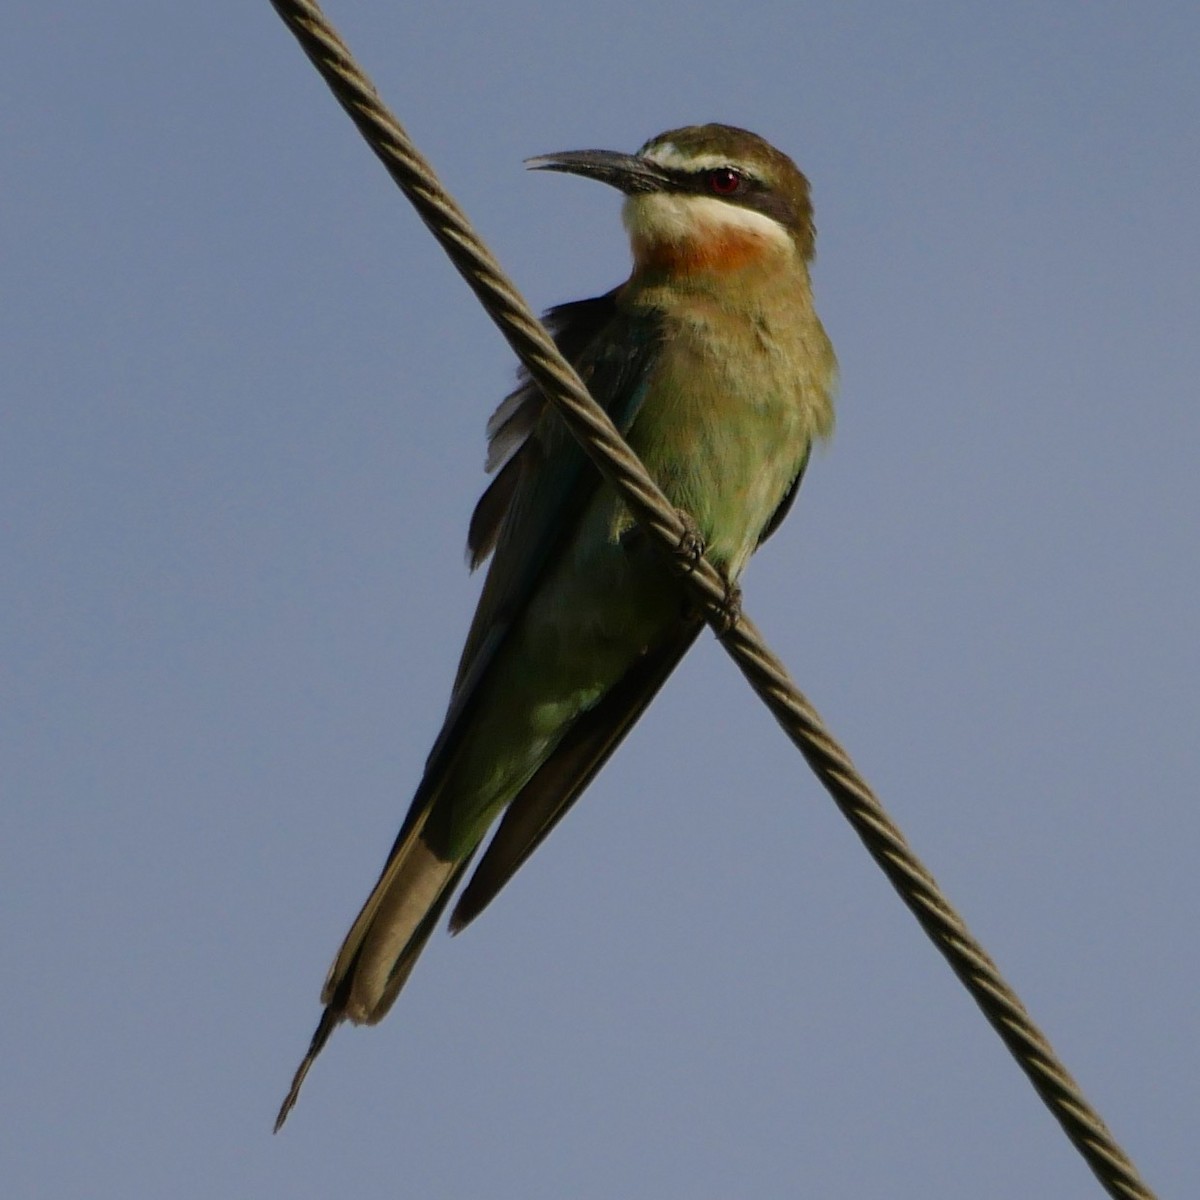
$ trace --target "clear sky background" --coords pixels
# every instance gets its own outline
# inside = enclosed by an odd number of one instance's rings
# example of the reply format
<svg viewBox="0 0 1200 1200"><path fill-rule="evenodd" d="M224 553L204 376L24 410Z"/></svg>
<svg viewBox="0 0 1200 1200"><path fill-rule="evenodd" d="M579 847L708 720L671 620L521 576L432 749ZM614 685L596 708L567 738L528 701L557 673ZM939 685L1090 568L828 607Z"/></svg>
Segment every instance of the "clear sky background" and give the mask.
<svg viewBox="0 0 1200 1200"><path fill-rule="evenodd" d="M484 420L512 380L512 357L266 3L77 5L16 0L0 48L0 252L2 689L0 1159L5 1195L23 1198L614 1197L1081 1198L1100 1190L1007 1053L767 714L707 635L576 810L487 914L456 941L439 934L385 1025L336 1033L281 1137L270 1122L316 1019L323 971L389 847L438 726L478 584L462 561L466 521L483 482ZM819 232L818 303L843 365L837 438L813 463L792 517L745 576L746 608L831 724L1161 1197L1199 1196L1200 1047L1198 725L1200 714L1200 9L1193 3L588 3L419 6L331 0L329 14L531 301L539 307L609 289L628 269L615 192L522 169L525 155L592 146L629 149L672 125L719 119L753 128L793 155L813 181Z"/></svg>

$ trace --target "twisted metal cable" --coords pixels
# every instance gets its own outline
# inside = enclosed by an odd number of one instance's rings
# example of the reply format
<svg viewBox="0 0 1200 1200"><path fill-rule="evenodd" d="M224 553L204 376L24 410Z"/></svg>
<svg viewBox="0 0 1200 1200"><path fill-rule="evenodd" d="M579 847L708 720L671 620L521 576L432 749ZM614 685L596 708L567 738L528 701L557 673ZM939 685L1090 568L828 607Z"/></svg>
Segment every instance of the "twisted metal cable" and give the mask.
<svg viewBox="0 0 1200 1200"><path fill-rule="evenodd" d="M982 947L977 942L818 715L765 644L753 623L731 604L724 577L703 557L693 555L691 525L666 499L576 375L391 113L316 4L306 0L271 0L341 104L475 294L527 370L596 465L663 549L670 553L721 643L813 770L898 893L955 972L1109 1195L1120 1200L1155 1200L1153 1195Z"/></svg>

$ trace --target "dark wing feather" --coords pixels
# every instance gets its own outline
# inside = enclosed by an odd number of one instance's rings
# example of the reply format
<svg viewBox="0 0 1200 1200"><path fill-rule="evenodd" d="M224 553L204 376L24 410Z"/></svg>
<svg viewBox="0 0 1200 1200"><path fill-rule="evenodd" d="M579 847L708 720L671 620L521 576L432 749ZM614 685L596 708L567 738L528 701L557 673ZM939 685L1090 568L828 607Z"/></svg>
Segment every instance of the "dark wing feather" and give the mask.
<svg viewBox="0 0 1200 1200"><path fill-rule="evenodd" d="M551 755L510 804L469 883L460 896L450 920L451 931L456 933L477 917L558 823L635 723L697 636L703 623L697 618L682 619L665 641L640 659L596 706L578 718Z"/></svg>
<svg viewBox="0 0 1200 1200"><path fill-rule="evenodd" d="M468 560L473 570L493 551L520 477L522 459L531 457L536 441L534 434L547 407L545 398L522 367L517 388L504 399L488 421L487 471L501 471L483 494L473 514L468 532ZM579 370L585 370L586 351L617 315L616 300L619 288L601 296L555 306L543 315L543 321L563 356ZM597 392L605 384L611 395L595 397L606 409L617 381L610 378L597 382ZM637 367L636 357L628 366Z"/></svg>
<svg viewBox="0 0 1200 1200"><path fill-rule="evenodd" d="M756 548L761 546L779 527L790 511L796 497L811 455L811 447L806 451L797 473L787 491L761 532L756 544Z"/></svg>
<svg viewBox="0 0 1200 1200"><path fill-rule="evenodd" d="M469 525L467 548L467 559L471 570L475 570L493 551L506 515L512 504L516 488L519 484L523 445L505 463L481 497L474 510Z"/></svg>
<svg viewBox="0 0 1200 1200"><path fill-rule="evenodd" d="M488 466L503 466L473 516L468 549L475 565L496 548L460 665L443 727L380 879L348 934L328 975L323 997L327 1006L277 1119L277 1130L288 1114L308 1070L336 1024L347 1016L369 938L375 966L399 944L382 990L372 983L352 1019L378 1021L392 1004L474 854L472 849L461 857L438 844L437 821L440 793L465 737L484 679L541 582L571 538L600 478L576 443L528 382L502 404L490 425L494 453ZM552 310L549 319L561 346L619 429L627 430L635 418L653 370L661 340L662 317L653 311L619 311L616 293ZM634 693L630 717L615 720L606 735L578 758L573 775L562 779L567 798L547 812L525 853L538 843L601 763L674 664L686 641L640 698ZM374 923L392 888L406 886L401 874L407 869L437 873L437 892L411 930L383 925L377 938Z"/></svg>
<svg viewBox="0 0 1200 1200"><path fill-rule="evenodd" d="M499 521L494 557L467 637L445 721L428 758L424 775L397 840L399 846L435 797L471 723L471 715L481 693L480 684L542 581L571 539L601 477L554 411L543 411L532 434L503 467L516 473L504 513L490 513L488 521ZM576 352L574 363L594 397L621 431L627 431L636 417L657 360L662 333L662 316L653 310L620 310L614 294L558 307L548 317L561 345Z"/></svg>

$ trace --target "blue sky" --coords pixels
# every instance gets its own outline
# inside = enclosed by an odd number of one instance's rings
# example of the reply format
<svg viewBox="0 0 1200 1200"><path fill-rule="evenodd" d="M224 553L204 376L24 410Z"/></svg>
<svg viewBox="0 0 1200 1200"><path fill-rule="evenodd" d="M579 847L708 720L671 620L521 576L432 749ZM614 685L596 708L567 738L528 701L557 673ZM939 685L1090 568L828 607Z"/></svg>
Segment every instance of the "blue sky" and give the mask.
<svg viewBox="0 0 1200 1200"><path fill-rule="evenodd" d="M462 562L466 520L483 482L483 422L512 380L512 357L265 2L181 8L135 0L106 6L17 3L2 46L0 351L6 380L0 470L3 687L0 940L10 985L0 1044L0 1162L13 1197L774 1197L1093 1197L1099 1188L979 1014L720 649L706 636L583 801L484 918L456 940L438 936L385 1025L335 1034L283 1135L269 1125L317 1016L322 973L390 845L438 725L478 586ZM792 517L746 574L745 605L1023 998L1151 1185L1165 1197L1200 1193L1194 1130L1200 1099L1197 1023L1200 434L1199 10L1187 3L462 5L414 15L403 6L345 1L326 11L536 307L609 289L628 269L614 192L521 169L526 155L592 145L628 150L672 125L718 119L753 128L793 155L813 181L818 227L817 299L843 368L837 437L812 465Z"/></svg>

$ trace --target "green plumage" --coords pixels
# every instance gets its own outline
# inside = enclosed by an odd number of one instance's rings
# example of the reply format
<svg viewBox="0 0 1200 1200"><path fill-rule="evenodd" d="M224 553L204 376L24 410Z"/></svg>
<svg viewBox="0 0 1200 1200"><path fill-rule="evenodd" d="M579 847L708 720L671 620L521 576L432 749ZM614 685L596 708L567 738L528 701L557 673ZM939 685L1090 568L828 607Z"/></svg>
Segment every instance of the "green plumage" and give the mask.
<svg viewBox="0 0 1200 1200"><path fill-rule="evenodd" d="M392 852L328 974L322 997L327 1009L279 1117L281 1124L313 1059L339 1020L373 1023L385 1015L487 831L502 813L505 817L451 918L456 930L480 912L568 809L660 687L701 627L680 582L536 391L526 381L500 408L489 427L497 476L475 512L468 541L472 564L493 557L457 672L447 716ZM547 319L557 341L672 503L692 516L712 562L733 582L790 504L814 442L832 430L833 352L813 309L808 269L813 234L805 180L787 158L753 135L722 125L661 134L635 157L591 150L540 160L543 166L593 175L624 189L636 269L627 284L602 297L556 308Z"/></svg>

